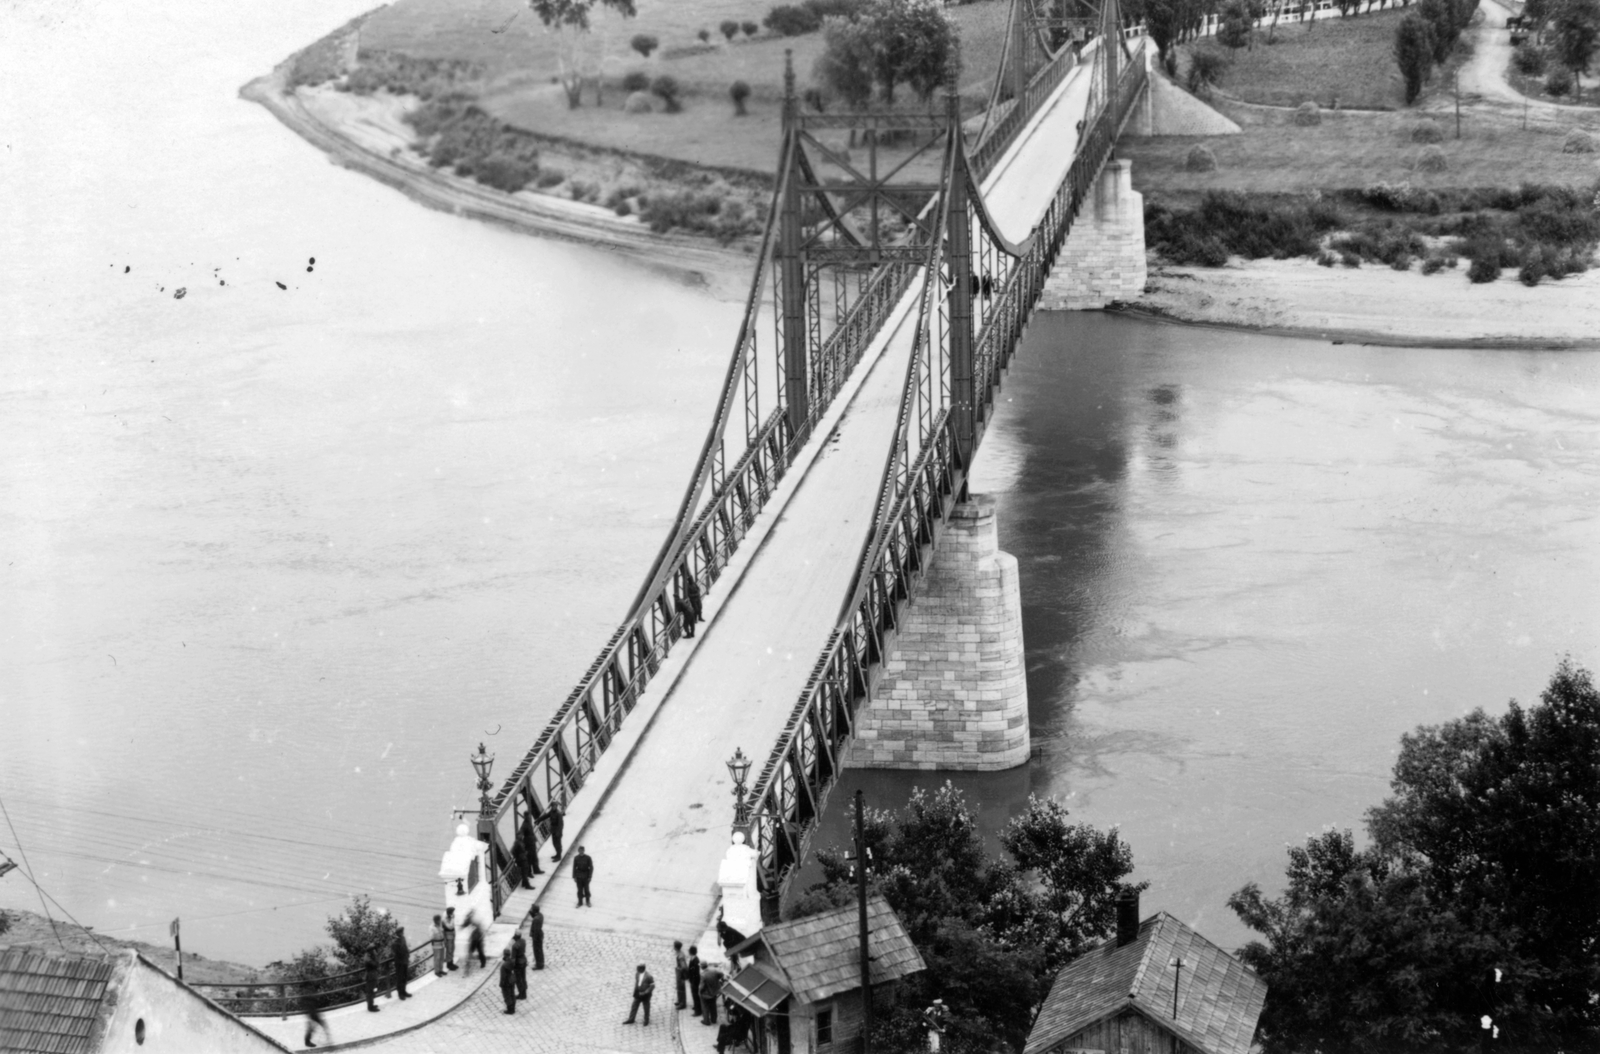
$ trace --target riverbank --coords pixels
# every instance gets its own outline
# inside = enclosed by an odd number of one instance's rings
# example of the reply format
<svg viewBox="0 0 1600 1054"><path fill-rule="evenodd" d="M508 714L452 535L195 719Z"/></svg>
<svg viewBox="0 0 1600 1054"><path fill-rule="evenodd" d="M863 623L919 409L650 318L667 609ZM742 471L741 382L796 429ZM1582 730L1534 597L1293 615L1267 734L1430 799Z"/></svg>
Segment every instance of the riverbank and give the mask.
<svg viewBox="0 0 1600 1054"><path fill-rule="evenodd" d="M1461 268L1430 275L1378 266L1326 268L1304 259L1280 260L1233 261L1221 268L1163 266L1152 263L1144 296L1120 310L1168 321L1361 343L1403 346L1539 349L1600 348L1600 271L1529 287L1517 282L1509 269L1497 283L1471 284Z"/></svg>
<svg viewBox="0 0 1600 1054"><path fill-rule="evenodd" d="M10 924L0 936L0 947L27 947L46 952L52 951L91 955L102 954L107 950L134 950L167 972L175 972L175 951L170 947L153 945L143 942L123 940L88 930L61 919L52 922L44 916L27 910L8 908L5 912ZM238 963L211 959L191 952L184 955L184 979L191 984L246 984L260 982L266 971Z"/></svg>
<svg viewBox="0 0 1600 1054"><path fill-rule="evenodd" d="M556 238L621 253L650 268L705 287L721 299L738 299L747 293L751 260L747 246L720 247L700 238L651 231L635 217L623 217L602 206L529 191L507 194L433 167L410 150L411 135L400 117L409 106L405 98L390 96L359 97L322 89L291 89L287 83L293 57L267 75L251 81L240 89L240 97L263 106L288 128L325 153L332 162L385 183L427 207L508 227L521 232Z"/></svg>

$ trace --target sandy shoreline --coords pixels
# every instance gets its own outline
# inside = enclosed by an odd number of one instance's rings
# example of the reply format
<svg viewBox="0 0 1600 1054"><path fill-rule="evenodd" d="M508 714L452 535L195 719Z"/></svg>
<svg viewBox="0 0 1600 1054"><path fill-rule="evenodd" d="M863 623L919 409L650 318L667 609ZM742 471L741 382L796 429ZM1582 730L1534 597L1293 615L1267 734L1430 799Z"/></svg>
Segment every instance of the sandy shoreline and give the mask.
<svg viewBox="0 0 1600 1054"><path fill-rule="evenodd" d="M1400 346L1492 347L1534 349L1600 348L1600 271L1533 287L1522 286L1511 271L1493 284L1471 285L1462 268L1430 276L1380 267L1322 268L1307 259L1235 261L1220 269L1152 265L1144 296L1117 308L1125 313L1172 323L1231 328L1309 338ZM400 120L404 100L363 98L330 91L285 92L285 65L241 88L241 96L262 105L337 164L376 178L428 207L625 254L648 267L703 286L722 299L742 299L747 293L752 260L747 252L720 247L698 237L653 233L634 218L620 218L601 207L528 191L510 196L430 167L407 149L410 133Z"/></svg>
<svg viewBox="0 0 1600 1054"><path fill-rule="evenodd" d="M263 106L286 126L326 154L332 162L377 179L430 208L507 226L522 232L552 237L622 253L645 266L706 287L721 298L742 299L749 290L750 254L696 237L652 232L635 218L619 218L606 208L529 191L510 195L433 168L403 148L410 136L398 119L399 108L330 92L285 92L287 64L242 86L239 96Z"/></svg>
<svg viewBox="0 0 1600 1054"><path fill-rule="evenodd" d="M1475 285L1467 282L1464 266L1426 277L1415 269L1403 273L1381 266L1324 268L1307 259L1235 261L1222 268L1151 267L1145 294L1124 311L1170 321L1348 342L1406 346L1541 349L1600 348L1600 270L1527 288L1508 270L1498 282Z"/></svg>

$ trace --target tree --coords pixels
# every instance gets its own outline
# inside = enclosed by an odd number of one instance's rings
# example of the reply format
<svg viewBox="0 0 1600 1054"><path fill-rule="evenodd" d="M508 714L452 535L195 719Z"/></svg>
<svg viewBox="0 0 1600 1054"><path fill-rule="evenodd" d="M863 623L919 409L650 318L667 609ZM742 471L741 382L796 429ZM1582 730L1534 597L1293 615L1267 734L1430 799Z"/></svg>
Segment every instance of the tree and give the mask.
<svg viewBox="0 0 1600 1054"><path fill-rule="evenodd" d="M896 85L909 82L925 102L950 72L948 67L956 52L955 30L934 0L876 0L857 18L867 26L873 50L872 70L885 103L893 105Z"/></svg>
<svg viewBox="0 0 1600 1054"><path fill-rule="evenodd" d="M658 75L651 83L649 90L663 101L665 112L670 113L678 113L681 109L679 98L681 89L675 78L666 74Z"/></svg>
<svg viewBox="0 0 1600 1054"><path fill-rule="evenodd" d="M1541 967L1530 998L1553 1013L1552 1029L1573 1044L1600 1042L1600 1008L1591 999L1600 989L1600 733L1600 696L1588 671L1563 660L1536 705L1525 710L1513 700L1506 714L1492 719L1481 710L1440 726L1424 727L1404 737L1391 785L1394 795L1368 814L1368 825L1378 846L1391 854L1424 859L1432 887L1466 917L1512 935L1521 954Z"/></svg>
<svg viewBox="0 0 1600 1054"><path fill-rule="evenodd" d="M748 83L742 80L736 80L731 84L729 93L735 107L735 116L745 116L747 111L745 104L751 93L751 89Z"/></svg>
<svg viewBox="0 0 1600 1054"><path fill-rule="evenodd" d="M875 869L870 881L894 908L929 967L908 981L907 998L882 1018L872 1040L874 1050L922 1054L926 1036L919 1011L935 998L944 1000L952 1015L942 1048L948 1054L976 1054L1022 1048L1034 1015L1061 963L1115 929L1115 899L1132 867L1131 853L1115 834L1068 822L1066 809L1054 801L1030 798L1028 810L1005 827L1000 840L1014 861L991 858L962 794L948 783L931 794L918 789L900 814L868 809L864 818L864 841ZM795 915L853 903L852 863L836 847L816 854L825 877L795 904Z"/></svg>
<svg viewBox="0 0 1600 1054"><path fill-rule="evenodd" d="M758 34L760 30L760 25L753 21L745 21L740 24L740 29L747 38L752 38Z"/></svg>
<svg viewBox="0 0 1600 1054"><path fill-rule="evenodd" d="M1013 858L1019 871L1035 875L1042 891L1029 894L1030 929L1038 936L1048 970L1054 971L1110 934L1115 929L1118 896L1126 891L1145 889L1146 883L1131 885L1122 880L1134 869L1131 850L1114 829L1103 833L1088 825L1068 823L1068 810L1057 801L1030 796L1027 811L1011 820L1000 836L1001 844Z"/></svg>
<svg viewBox="0 0 1600 1054"><path fill-rule="evenodd" d="M1145 0L1145 21L1148 34L1157 46L1159 59L1169 76L1176 76L1176 53L1174 47L1189 18L1188 5L1185 0Z"/></svg>
<svg viewBox="0 0 1600 1054"><path fill-rule="evenodd" d="M711 35L711 33L709 29L703 27L698 30L696 36L703 43L709 43Z"/></svg>
<svg viewBox="0 0 1600 1054"><path fill-rule="evenodd" d="M1228 59L1220 53L1210 49L1197 48L1191 51L1187 82L1188 91L1197 95L1208 95L1213 87L1219 84L1228 65Z"/></svg>
<svg viewBox="0 0 1600 1054"><path fill-rule="evenodd" d="M582 78L579 50L579 37L589 31L591 13L597 4L611 9L623 17L633 17L636 12L634 0L528 0L529 7L538 17L547 30L558 35L559 78L567 97L569 108L580 106Z"/></svg>
<svg viewBox="0 0 1600 1054"><path fill-rule="evenodd" d="M1416 101L1431 70L1433 61L1433 43L1429 24L1416 13L1407 13L1397 27L1395 41L1395 58L1405 82L1405 101L1408 105Z"/></svg>
<svg viewBox="0 0 1600 1054"><path fill-rule="evenodd" d="M354 969L362 965L364 957L369 950L376 951L383 959L400 925L386 910L373 908L369 897L361 895L353 898L351 904L341 913L328 918L325 928L335 944L334 953L345 970Z"/></svg>
<svg viewBox="0 0 1600 1054"><path fill-rule="evenodd" d="M740 27L738 22L733 20L724 20L719 25L719 30L728 42L731 42L739 32Z"/></svg>
<svg viewBox="0 0 1600 1054"><path fill-rule="evenodd" d="M850 109L862 110L870 100L873 86L873 46L865 25L858 21L841 18L829 18L824 25L824 49L815 62L812 75L826 90L842 99Z"/></svg>
<svg viewBox="0 0 1600 1054"><path fill-rule="evenodd" d="M1250 44L1253 27L1253 22L1245 5L1241 0L1234 0L1224 8L1216 34L1217 41L1230 49L1236 50Z"/></svg>
<svg viewBox="0 0 1600 1054"><path fill-rule="evenodd" d="M1581 75L1588 72L1591 55L1600 36L1600 0L1562 0L1555 9L1553 21L1554 50L1558 60L1572 72L1574 79L1574 98L1581 97Z"/></svg>
<svg viewBox="0 0 1600 1054"><path fill-rule="evenodd" d="M630 40L630 47L646 59L650 58L651 53L659 47L659 38L649 34L636 34Z"/></svg>
<svg viewBox="0 0 1600 1054"><path fill-rule="evenodd" d="M1253 883L1236 892L1228 904L1250 928L1266 937L1240 953L1271 987L1261 1033L1269 1054L1296 1050L1386 1052L1461 1050L1479 1041L1478 1017L1487 1013L1500 1025L1505 1050L1595 1049L1600 1040L1600 922L1600 697L1588 672L1563 661L1536 706L1525 710L1514 701L1499 719L1478 710L1466 717L1406 734L1393 772L1392 795L1366 816L1373 846L1359 852L1349 831L1326 833L1291 851L1285 894L1268 900Z"/></svg>

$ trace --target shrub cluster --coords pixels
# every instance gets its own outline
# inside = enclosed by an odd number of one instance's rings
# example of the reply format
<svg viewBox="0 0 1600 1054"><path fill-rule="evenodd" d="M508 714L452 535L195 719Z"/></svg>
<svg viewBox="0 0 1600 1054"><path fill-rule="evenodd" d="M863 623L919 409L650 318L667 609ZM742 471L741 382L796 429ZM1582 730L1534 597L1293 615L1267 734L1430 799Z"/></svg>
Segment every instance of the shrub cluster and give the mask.
<svg viewBox="0 0 1600 1054"><path fill-rule="evenodd" d="M349 73L344 87L357 94L367 95L383 88L395 94L411 94L425 101L466 91L482 77L482 67L478 63L457 59L418 58L396 52L381 50L361 50L357 67Z"/></svg>
<svg viewBox="0 0 1600 1054"><path fill-rule="evenodd" d="M1314 255L1319 251L1322 234L1340 227L1343 221L1338 209L1325 199L1306 199L1278 204L1262 204L1234 191L1208 191L1195 209L1171 210L1160 204L1146 205L1146 241L1175 263L1221 266L1231 254L1250 259L1269 257L1279 259Z"/></svg>
<svg viewBox="0 0 1600 1054"><path fill-rule="evenodd" d="M642 71L631 71L622 78L621 87L623 91L628 93L648 91L650 84L650 76Z"/></svg>
<svg viewBox="0 0 1600 1054"><path fill-rule="evenodd" d="M1545 51L1541 48L1529 43L1515 50L1513 59L1516 70L1521 73L1528 76L1541 76L1545 73L1547 60Z"/></svg>
<svg viewBox="0 0 1600 1054"><path fill-rule="evenodd" d="M430 100L407 115L406 120L427 144L427 158L434 167L452 166L457 174L509 193L520 191L539 176L538 150L532 137L499 121L478 108L469 96L452 95Z"/></svg>
<svg viewBox="0 0 1600 1054"><path fill-rule="evenodd" d="M782 36L795 36L819 30L826 17L852 17L860 12L865 5L864 0L803 0L797 4L780 4L770 9L762 24L771 31ZM748 23L745 32L749 34Z"/></svg>
<svg viewBox="0 0 1600 1054"><path fill-rule="evenodd" d="M288 86L292 88L300 86L315 86L341 77L344 73L344 34L336 33L323 38L294 55L288 78Z"/></svg>
<svg viewBox="0 0 1600 1054"><path fill-rule="evenodd" d="M641 200L640 218L655 233L664 233L676 228L709 235L726 244L740 237L760 233L762 217L750 213L740 201L727 199L726 189L713 186L705 189L685 188L662 193L653 193L646 199Z"/></svg>

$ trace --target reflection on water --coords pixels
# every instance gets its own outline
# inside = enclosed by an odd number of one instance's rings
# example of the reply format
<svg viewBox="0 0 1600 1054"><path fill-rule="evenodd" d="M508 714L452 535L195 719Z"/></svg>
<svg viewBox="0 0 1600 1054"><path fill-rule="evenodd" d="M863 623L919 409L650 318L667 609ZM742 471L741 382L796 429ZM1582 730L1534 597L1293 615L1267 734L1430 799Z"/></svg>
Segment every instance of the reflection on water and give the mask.
<svg viewBox="0 0 1600 1054"><path fill-rule="evenodd" d="M1399 735L1413 726L1536 696L1563 652L1591 666L1600 660L1600 515L1600 360L1586 353L1392 350L1170 327L1102 316L1046 315L1035 323L1001 395L1001 408L975 468L972 489L996 494L1002 546L1019 558L1035 751L1025 790L1062 797L1081 821L1120 826L1151 889L1145 905L1173 911L1228 946L1246 936L1222 902L1244 882L1281 883L1284 845L1330 824L1360 829L1363 811L1383 797ZM994 826L1027 795L1014 775L957 781L985 800L983 821ZM900 806L910 786L939 781L928 774L859 773L874 804ZM835 815L823 845L843 837Z"/></svg>

